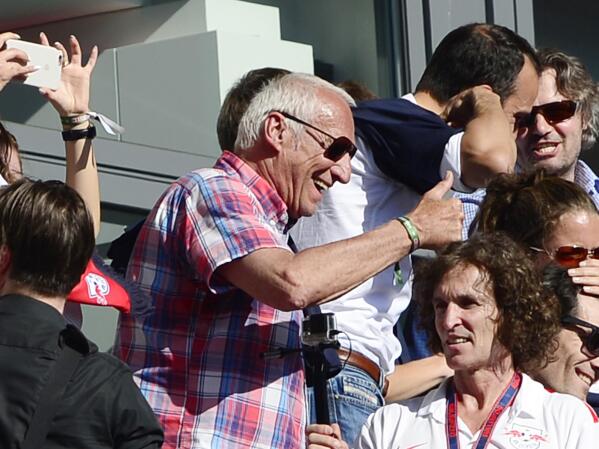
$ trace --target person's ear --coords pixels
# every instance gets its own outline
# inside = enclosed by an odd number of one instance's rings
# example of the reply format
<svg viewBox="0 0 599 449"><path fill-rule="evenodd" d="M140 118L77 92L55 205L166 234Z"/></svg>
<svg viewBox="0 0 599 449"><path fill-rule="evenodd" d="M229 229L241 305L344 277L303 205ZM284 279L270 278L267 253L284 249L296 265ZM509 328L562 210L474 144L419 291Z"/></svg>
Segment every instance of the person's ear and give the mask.
<svg viewBox="0 0 599 449"><path fill-rule="evenodd" d="M264 125L263 130L265 139L276 152L279 153L283 150L285 143L291 136L292 131L289 127L284 117L281 113L274 111L269 113L264 121Z"/></svg>

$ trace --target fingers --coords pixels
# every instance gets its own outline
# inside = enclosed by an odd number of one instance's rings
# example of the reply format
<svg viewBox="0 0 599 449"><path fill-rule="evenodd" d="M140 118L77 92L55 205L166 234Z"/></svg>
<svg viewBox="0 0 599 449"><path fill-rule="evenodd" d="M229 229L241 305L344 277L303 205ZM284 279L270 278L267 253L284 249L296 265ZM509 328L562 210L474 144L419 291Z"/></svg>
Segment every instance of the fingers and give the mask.
<svg viewBox="0 0 599 449"><path fill-rule="evenodd" d="M439 200L443 198L446 193L450 190L453 184L453 173L448 170L444 179L441 181L434 187L424 194L426 198L432 199Z"/></svg>
<svg viewBox="0 0 599 449"><path fill-rule="evenodd" d="M22 65L26 65L29 59L27 53L19 49L12 48L0 52L0 60L6 62L16 62Z"/></svg>
<svg viewBox="0 0 599 449"><path fill-rule="evenodd" d="M54 47L58 49L62 54L63 60L63 67L69 64L69 57L65 47L59 42L58 41L54 43Z"/></svg>
<svg viewBox="0 0 599 449"><path fill-rule="evenodd" d="M71 52L71 63L78 65L81 65L81 49L80 45L78 41L74 35L70 35L69 39Z"/></svg>
<svg viewBox="0 0 599 449"><path fill-rule="evenodd" d="M330 425L312 424L307 427L306 431L309 449L347 449L347 444L339 438L340 430L337 424Z"/></svg>
<svg viewBox="0 0 599 449"><path fill-rule="evenodd" d="M588 259L581 262L580 266L577 268L569 269L568 272L574 283L583 287L583 291L588 294L599 296L599 261L592 259Z"/></svg>
<svg viewBox="0 0 599 449"><path fill-rule="evenodd" d="M20 39L20 37L18 34L11 32L7 32L3 33L0 33L0 49L4 47L7 40L12 39Z"/></svg>
<svg viewBox="0 0 599 449"><path fill-rule="evenodd" d="M98 48L95 44L91 52L87 63L85 67L91 70L94 68L98 57Z"/></svg>
<svg viewBox="0 0 599 449"><path fill-rule="evenodd" d="M49 41L45 33L44 32L40 32L39 37L40 41L40 45L41 44L45 46L50 46Z"/></svg>

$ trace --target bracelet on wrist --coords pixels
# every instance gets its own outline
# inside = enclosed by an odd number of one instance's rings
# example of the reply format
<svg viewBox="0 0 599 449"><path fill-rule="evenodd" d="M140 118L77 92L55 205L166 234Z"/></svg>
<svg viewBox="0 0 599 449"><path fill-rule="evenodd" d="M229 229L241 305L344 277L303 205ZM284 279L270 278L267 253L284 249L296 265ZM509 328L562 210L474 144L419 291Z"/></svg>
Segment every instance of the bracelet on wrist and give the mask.
<svg viewBox="0 0 599 449"><path fill-rule="evenodd" d="M83 114L66 116L61 116L60 119L62 124L65 125L71 125L71 126L80 124L90 120L90 115L86 113Z"/></svg>
<svg viewBox="0 0 599 449"><path fill-rule="evenodd" d="M402 224L406 231L412 243L410 251L411 253L420 247L420 238L417 230L415 226L409 217L405 216L401 216L396 219Z"/></svg>
<svg viewBox="0 0 599 449"><path fill-rule="evenodd" d="M65 142L71 141L75 141L83 139L87 139L91 140L96 137L96 128L90 124L87 128L83 129L75 129L64 131L62 133L62 137Z"/></svg>
<svg viewBox="0 0 599 449"><path fill-rule="evenodd" d="M83 129L87 129L89 126L93 126L90 120L88 120L77 124L73 124L69 125L65 124L62 125L62 131L79 130Z"/></svg>

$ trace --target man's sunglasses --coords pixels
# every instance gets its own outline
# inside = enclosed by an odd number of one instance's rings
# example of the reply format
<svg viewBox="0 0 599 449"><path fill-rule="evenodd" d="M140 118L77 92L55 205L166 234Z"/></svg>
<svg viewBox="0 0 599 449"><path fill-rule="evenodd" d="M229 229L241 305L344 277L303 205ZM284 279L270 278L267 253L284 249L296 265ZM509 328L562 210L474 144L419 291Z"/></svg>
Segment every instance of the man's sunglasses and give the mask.
<svg viewBox="0 0 599 449"><path fill-rule="evenodd" d="M599 357L599 327L575 317L571 316L566 316L561 319L562 326L563 325L577 326L591 330L590 334L580 332L579 335L584 346L590 354L596 357Z"/></svg>
<svg viewBox="0 0 599 449"><path fill-rule="evenodd" d="M577 268L582 261L589 257L595 259L599 259L599 248L589 249L583 247L571 245L573 246L562 246L550 253L543 249L530 246L531 249L538 252L545 252L555 260L560 265L566 268Z"/></svg>
<svg viewBox="0 0 599 449"><path fill-rule="evenodd" d="M332 139L331 144L324 150L324 157L325 157L335 162L339 161L347 153L351 159L354 156L357 150L356 146L352 142L348 137L344 136L335 137L313 125L302 120L290 114L283 111L273 111L281 114L285 117L305 126L315 130Z"/></svg>
<svg viewBox="0 0 599 449"><path fill-rule="evenodd" d="M525 128L534 126L537 114L541 114L547 122L551 125L564 121L572 117L576 112L578 105L575 101L569 100L564 100L562 101L553 102L533 107L530 113L523 116L518 119L517 124L517 128Z"/></svg>

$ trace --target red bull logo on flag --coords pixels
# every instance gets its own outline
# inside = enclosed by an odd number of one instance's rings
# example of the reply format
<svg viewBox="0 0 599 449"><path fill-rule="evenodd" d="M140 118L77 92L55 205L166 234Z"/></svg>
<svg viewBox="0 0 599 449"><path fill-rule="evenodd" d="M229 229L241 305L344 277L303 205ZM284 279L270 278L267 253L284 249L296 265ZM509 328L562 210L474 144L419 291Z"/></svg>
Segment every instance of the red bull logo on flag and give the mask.
<svg viewBox="0 0 599 449"><path fill-rule="evenodd" d="M87 284L89 297L95 299L99 305L107 305L108 303L106 297L110 292L110 288L109 284L105 278L97 274L93 273L89 273L85 276L85 280Z"/></svg>

